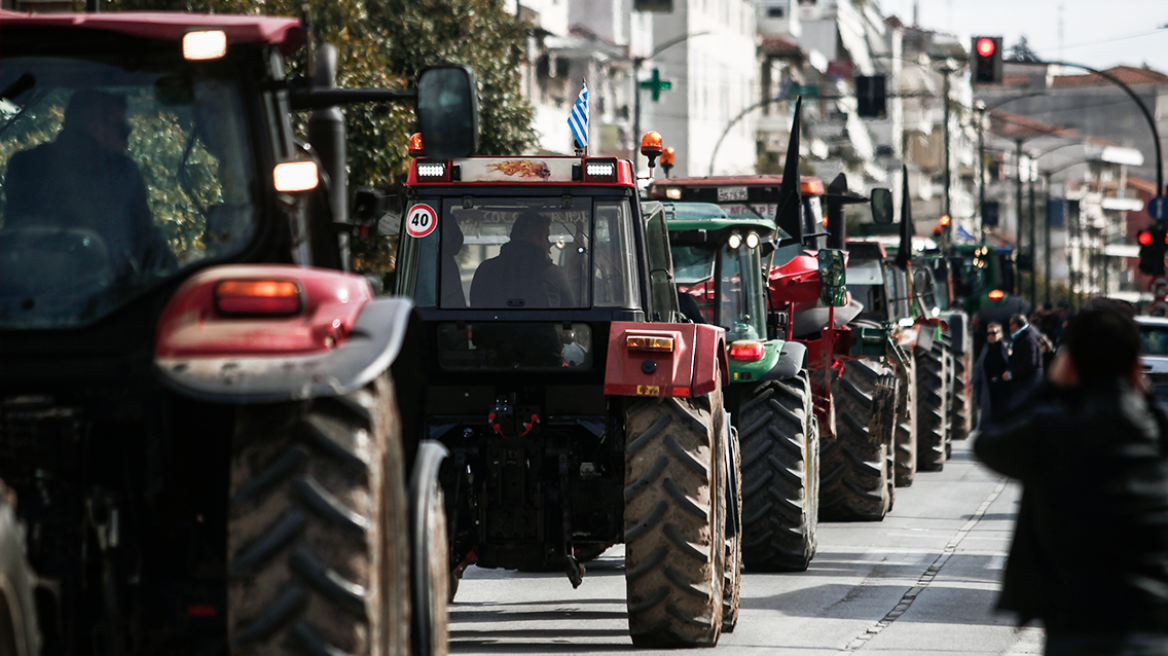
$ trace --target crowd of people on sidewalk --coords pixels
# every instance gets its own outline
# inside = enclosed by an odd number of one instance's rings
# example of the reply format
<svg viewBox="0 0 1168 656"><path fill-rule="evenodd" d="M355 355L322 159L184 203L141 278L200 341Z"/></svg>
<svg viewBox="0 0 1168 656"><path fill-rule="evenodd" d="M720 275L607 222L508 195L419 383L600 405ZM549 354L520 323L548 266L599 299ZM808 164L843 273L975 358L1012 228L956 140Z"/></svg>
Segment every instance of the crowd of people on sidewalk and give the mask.
<svg viewBox="0 0 1168 656"><path fill-rule="evenodd" d="M989 406L984 406L973 452L989 468L1020 482L1023 490L997 608L1016 614L1020 625L1039 620L1045 629L1045 656L1162 656L1168 654L1168 413L1153 397L1139 361L1142 340L1131 307L1108 299L1093 299L1053 336L1043 330L1045 317L1011 316L1006 327L990 323L977 369ZM1042 336L1061 344L1049 365L1042 360Z"/></svg>
<svg viewBox="0 0 1168 656"><path fill-rule="evenodd" d="M1068 306L1061 303L1057 309L1049 302L1028 316L1020 313L1012 315L1004 325L999 322L991 322L979 328L984 328L984 338L980 332L978 356L973 371L972 384L977 395L981 422L986 422L997 412L1003 412L1012 405L1012 399L1025 398L1043 379L1044 371L1048 369L1057 349L1063 342L1066 329L1073 316Z"/></svg>

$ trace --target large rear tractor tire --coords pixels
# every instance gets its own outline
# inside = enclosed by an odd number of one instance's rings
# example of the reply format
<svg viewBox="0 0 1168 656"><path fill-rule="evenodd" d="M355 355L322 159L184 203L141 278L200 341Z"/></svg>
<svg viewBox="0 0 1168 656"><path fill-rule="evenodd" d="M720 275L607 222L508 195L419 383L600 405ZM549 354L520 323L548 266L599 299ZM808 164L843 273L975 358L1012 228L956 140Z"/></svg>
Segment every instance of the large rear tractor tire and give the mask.
<svg viewBox="0 0 1168 656"><path fill-rule="evenodd" d="M232 656L298 654L404 655L410 653L410 566L406 479L399 417L391 378L386 373L362 389L340 397L242 408L233 442L228 530L228 629Z"/></svg>
<svg viewBox="0 0 1168 656"><path fill-rule="evenodd" d="M634 645L641 648L715 646L722 630L726 546L725 533L726 481L724 444L714 421L723 411L721 391L717 389L712 394L696 399L674 397L637 400L626 412L626 436L624 540L626 544L625 567L629 629Z"/></svg>
<svg viewBox="0 0 1168 656"><path fill-rule="evenodd" d="M950 431L952 440L966 440L973 429L974 407L973 392L971 378L974 359L972 336L968 316L960 312L950 315L948 328L945 333L945 339L953 355L955 383L952 392L952 411L950 417Z"/></svg>
<svg viewBox="0 0 1168 656"><path fill-rule="evenodd" d="M843 374L832 383L836 412L836 440L823 440L820 512L820 520L882 520L892 506L890 478L893 474L890 465L892 458L890 452L894 434L897 387L896 378L885 364L871 360L854 360L846 363Z"/></svg>
<svg viewBox="0 0 1168 656"><path fill-rule="evenodd" d="M950 376L949 367L950 360L942 340L934 340L929 348L916 348L915 353L917 375L918 471L940 471L944 469L949 422L947 412L950 400L949 383Z"/></svg>
<svg viewBox="0 0 1168 656"><path fill-rule="evenodd" d="M0 482L0 656L36 656L40 654L41 638L38 629L34 596L35 576L28 561L25 527L18 519L15 513L16 496Z"/></svg>
<svg viewBox="0 0 1168 656"><path fill-rule="evenodd" d="M812 393L807 373L803 371L791 379L762 382L743 394L738 422L745 465L743 469L744 525L743 558L747 570L765 572L806 570L817 549L818 497L812 492L813 481L818 475L816 435L810 430L814 417Z"/></svg>
<svg viewBox="0 0 1168 656"><path fill-rule="evenodd" d="M899 393L897 413L897 425L895 433L895 486L906 487L913 485L918 467L917 422L916 363L911 353L907 357L908 365L898 367Z"/></svg>

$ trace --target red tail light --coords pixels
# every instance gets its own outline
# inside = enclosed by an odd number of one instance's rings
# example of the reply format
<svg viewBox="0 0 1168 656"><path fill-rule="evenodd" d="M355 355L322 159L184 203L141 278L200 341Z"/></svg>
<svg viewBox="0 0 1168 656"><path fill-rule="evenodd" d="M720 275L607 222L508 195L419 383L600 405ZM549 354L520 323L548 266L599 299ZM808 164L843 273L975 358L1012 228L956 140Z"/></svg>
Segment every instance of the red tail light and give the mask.
<svg viewBox="0 0 1168 656"><path fill-rule="evenodd" d="M764 346L761 341L749 340L740 340L731 343L729 351L729 356L732 360L749 362L761 360L764 356L765 352Z"/></svg>
<svg viewBox="0 0 1168 656"><path fill-rule="evenodd" d="M303 299L299 285L295 282L283 280L226 280L218 283L214 291L215 307L223 315L260 315L285 316L297 314L303 309Z"/></svg>

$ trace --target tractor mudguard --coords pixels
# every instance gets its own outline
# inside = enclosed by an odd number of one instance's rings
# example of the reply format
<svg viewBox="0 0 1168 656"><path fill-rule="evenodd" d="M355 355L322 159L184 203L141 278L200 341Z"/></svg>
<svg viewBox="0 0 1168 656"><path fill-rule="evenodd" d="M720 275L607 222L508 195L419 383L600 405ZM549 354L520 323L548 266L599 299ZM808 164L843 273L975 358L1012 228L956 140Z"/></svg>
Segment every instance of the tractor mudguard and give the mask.
<svg viewBox="0 0 1168 656"><path fill-rule="evenodd" d="M725 330L720 327L703 324L675 324L628 322L612 322L610 330L605 377L604 394L612 396L698 397L712 392L717 382L716 371L721 370L721 380L726 380L729 374L726 356Z"/></svg>
<svg viewBox="0 0 1168 656"><path fill-rule="evenodd" d="M783 344L779 360L774 367L764 374L760 380L784 380L796 376L804 367L806 358L807 348L805 344L798 342L788 341Z"/></svg>
<svg viewBox="0 0 1168 656"><path fill-rule="evenodd" d="M817 301L815 305L797 306L793 319L792 334L798 336L814 334L829 326L831 308L824 306L821 301ZM849 297L849 302L847 306L835 308L835 328L839 329L851 322L864 310L864 305Z"/></svg>
<svg viewBox="0 0 1168 656"><path fill-rule="evenodd" d="M967 350L966 340L970 339L969 322L968 316L961 312L954 312L944 317L948 325L952 340L952 348L955 353L963 353Z"/></svg>
<svg viewBox="0 0 1168 656"><path fill-rule="evenodd" d="M374 299L367 281L360 277L329 270L289 266L236 266L211 268L190 279L176 292L159 320L155 344L155 365L164 384L179 394L205 402L266 403L343 395L359 388L390 368L396 359L411 324L417 321L410 298ZM288 316L224 316L215 309L214 289L219 282L227 280L290 280L298 283L303 299L301 312Z"/></svg>

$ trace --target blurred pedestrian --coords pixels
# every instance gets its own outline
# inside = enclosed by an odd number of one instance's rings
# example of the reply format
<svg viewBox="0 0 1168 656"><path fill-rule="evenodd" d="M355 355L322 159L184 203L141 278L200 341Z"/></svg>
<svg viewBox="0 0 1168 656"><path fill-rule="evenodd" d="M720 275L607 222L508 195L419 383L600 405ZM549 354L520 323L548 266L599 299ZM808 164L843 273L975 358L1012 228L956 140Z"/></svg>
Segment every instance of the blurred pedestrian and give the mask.
<svg viewBox="0 0 1168 656"><path fill-rule="evenodd" d="M973 371L972 384L976 391L980 412L979 425L989 422L996 407L999 412L1004 409L1009 399L1010 384L1001 378L1007 370L1009 361L1009 351L1006 343L1003 339L1003 327L998 321L987 324L986 343L980 352Z"/></svg>
<svg viewBox="0 0 1168 656"><path fill-rule="evenodd" d="M1058 327L1059 319L1058 315L1054 311L1054 307L1052 303L1046 301L1042 306L1039 312L1039 319L1037 325L1041 333L1047 336L1053 341Z"/></svg>
<svg viewBox="0 0 1168 656"><path fill-rule="evenodd" d="M1038 330L1028 322L1024 314L1014 314L1009 321L1012 345L1009 366L1002 379L1011 383L1010 395L1012 404L1016 404L1028 397L1042 381L1044 366Z"/></svg>
<svg viewBox="0 0 1168 656"><path fill-rule="evenodd" d="M1043 369L1048 370L1052 362L1055 355L1055 347L1053 342L1049 336L1040 331L1037 335L1043 364Z"/></svg>
<svg viewBox="0 0 1168 656"><path fill-rule="evenodd" d="M1047 382L1040 386L1030 404L1003 415L996 413L973 444L976 455L992 469L1022 482L1022 495L998 607L1018 614L1021 625L1037 619L1045 625L1047 656L1126 656L1168 654L1168 415L1152 401L1144 387L1139 362L1140 336L1133 319L1118 308L1098 305L1084 311L1069 324L1065 346L1056 357Z"/></svg>

